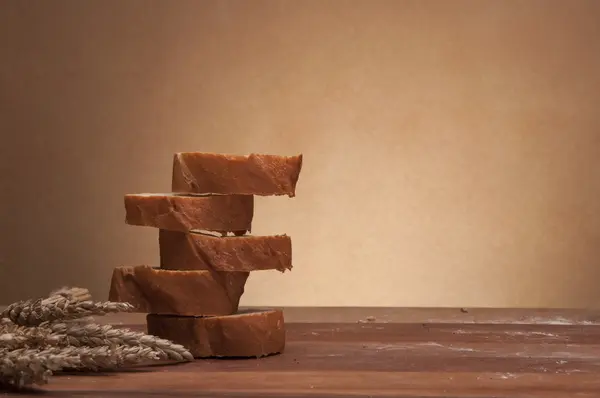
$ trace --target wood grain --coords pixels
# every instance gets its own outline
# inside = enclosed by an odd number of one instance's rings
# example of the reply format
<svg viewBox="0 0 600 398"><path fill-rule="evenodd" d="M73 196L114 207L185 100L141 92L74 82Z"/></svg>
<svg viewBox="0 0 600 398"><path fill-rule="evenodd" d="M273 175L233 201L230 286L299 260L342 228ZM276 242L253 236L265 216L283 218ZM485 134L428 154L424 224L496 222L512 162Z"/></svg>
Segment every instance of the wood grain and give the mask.
<svg viewBox="0 0 600 398"><path fill-rule="evenodd" d="M447 321L439 316L417 322L401 320L394 322L368 318L372 321L321 322L322 310L313 309L315 322L306 321L287 322L287 346L284 354L260 359L232 360L201 360L188 364L144 367L133 370L97 375L63 375L55 377L45 389L47 396L126 397L182 397L186 396L209 397L423 397L469 398L476 397L600 397L600 325L587 320L585 313L572 314L555 312L550 316L561 318L562 322L521 322L522 314L512 319L504 314L495 319L489 311L485 322ZM528 320L546 316L530 311ZM140 330L145 327L137 324L127 326ZM456 309L457 317L469 314ZM388 308L387 312L393 318L394 310Z"/></svg>

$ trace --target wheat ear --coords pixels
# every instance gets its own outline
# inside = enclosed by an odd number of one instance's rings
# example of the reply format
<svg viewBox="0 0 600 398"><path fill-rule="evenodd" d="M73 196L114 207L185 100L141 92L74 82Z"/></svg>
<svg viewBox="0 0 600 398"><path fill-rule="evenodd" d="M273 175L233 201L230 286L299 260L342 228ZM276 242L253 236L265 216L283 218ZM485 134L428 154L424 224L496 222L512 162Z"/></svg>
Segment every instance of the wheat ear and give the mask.
<svg viewBox="0 0 600 398"><path fill-rule="evenodd" d="M53 291L52 291L48 297L42 300L42 305L49 307L58 305L66 301L73 302L91 301L91 295L88 289L76 287L62 287ZM20 325L15 324L7 315L10 310L9 306L0 316L0 334L16 332L20 326L37 326L32 324ZM93 316L83 316L73 319L82 322L89 322L93 321ZM28 301L21 301L13 304L12 307L24 306L35 302L30 300Z"/></svg>
<svg viewBox="0 0 600 398"><path fill-rule="evenodd" d="M13 304L0 314L0 384L8 384L18 387L47 383L49 378L54 372L62 370L85 370L116 369L122 366L138 365L151 360L169 359L179 361L191 361L194 357L182 346L157 337L124 329L120 329L107 325L99 325L89 322L92 315L104 315L109 313L134 311L134 307L127 303L109 302L92 302L88 289L76 288L61 288L51 293L49 297L44 299L21 301Z"/></svg>
<svg viewBox="0 0 600 398"><path fill-rule="evenodd" d="M6 333L11 333L15 331L18 327L18 326L13 323L10 319L6 318L0 317L0 335Z"/></svg>
<svg viewBox="0 0 600 398"><path fill-rule="evenodd" d="M46 299L29 300L16 302L10 305L2 312L1 317L10 319L13 323L23 326L38 326L43 323L61 320L67 320L81 318L96 315L105 315L109 313L126 312L130 312L135 309L130 303L112 302L73 301L66 297L60 296L53 296Z"/></svg>
<svg viewBox="0 0 600 398"><path fill-rule="evenodd" d="M23 327L11 333L0 334L0 347L13 349L28 348L35 348L47 346L68 347L68 346L79 347L83 346L92 347L138 346L151 348L157 352L161 359L179 361L192 361L193 357L187 349L181 345L151 335L122 328L115 328L110 325L67 323L43 323L37 328Z"/></svg>
<svg viewBox="0 0 600 398"><path fill-rule="evenodd" d="M66 298L72 301L88 301L92 299L92 297L88 289L77 287L66 287L66 286L55 290L50 293L49 298L57 296Z"/></svg>
<svg viewBox="0 0 600 398"><path fill-rule="evenodd" d="M188 350L181 345L172 343L173 342L140 332L136 332L123 328L116 328L110 325L87 324L77 325L79 324L54 323L47 326L54 334L63 335L67 338L70 345L77 346L85 345L90 346L116 346L120 345L149 347L162 354L160 359L168 359L178 361L192 361L193 357Z"/></svg>
<svg viewBox="0 0 600 398"><path fill-rule="evenodd" d="M154 360L159 359L160 354L150 348L144 347L96 347L92 348L86 347L53 347L45 349L33 349L25 348L14 350L0 350L0 379L5 383L20 387L32 384L46 384L49 378L53 373L64 369L83 370L92 370L113 369L128 365L142 362L146 360Z"/></svg>
<svg viewBox="0 0 600 398"><path fill-rule="evenodd" d="M63 353L50 352L47 350L32 350L24 349L8 351L4 349L0 351L0 381L4 384L12 385L19 388L25 386L33 384L43 385L47 383L50 376L56 371L66 367L76 367L80 365L80 358L76 356L70 356Z"/></svg>

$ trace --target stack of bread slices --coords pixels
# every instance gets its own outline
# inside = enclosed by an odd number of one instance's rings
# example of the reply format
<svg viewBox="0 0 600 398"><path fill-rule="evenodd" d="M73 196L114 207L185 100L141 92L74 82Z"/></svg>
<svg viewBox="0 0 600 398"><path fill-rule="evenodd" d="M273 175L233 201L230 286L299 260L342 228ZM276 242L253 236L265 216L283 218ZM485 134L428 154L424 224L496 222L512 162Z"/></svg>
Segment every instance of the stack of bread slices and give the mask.
<svg viewBox="0 0 600 398"><path fill-rule="evenodd" d="M295 196L296 186L302 166L302 155L286 156L251 154L247 156L196 152L185 152L174 155L171 193L127 194L125 200L126 224L156 228L159 236L160 268L146 265L116 267L113 272L109 296L110 301L129 302L140 312L147 313L147 333L170 340L187 347L195 358L220 357L259 357L283 352L285 345L285 325L282 311L277 309L239 311L239 303L251 271L276 270L283 272L292 268L292 242L288 235L251 236L255 196Z"/></svg>

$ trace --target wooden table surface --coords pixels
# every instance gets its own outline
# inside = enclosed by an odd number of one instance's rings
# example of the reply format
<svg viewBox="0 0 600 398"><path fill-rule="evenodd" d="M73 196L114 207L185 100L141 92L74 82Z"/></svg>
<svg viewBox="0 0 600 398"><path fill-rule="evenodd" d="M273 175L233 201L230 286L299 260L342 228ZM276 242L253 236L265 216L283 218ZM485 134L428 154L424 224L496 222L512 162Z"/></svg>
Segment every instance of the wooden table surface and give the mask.
<svg viewBox="0 0 600 398"><path fill-rule="evenodd" d="M122 372L97 375L63 375L54 377L41 396L120 397L367 397L554 397L600 397L600 311L566 310L442 309L348 308L285 308L287 344L284 354L260 359L230 360L199 360L192 363L164 366L153 366ZM143 330L144 320L143 314L125 314L106 318L105 322Z"/></svg>

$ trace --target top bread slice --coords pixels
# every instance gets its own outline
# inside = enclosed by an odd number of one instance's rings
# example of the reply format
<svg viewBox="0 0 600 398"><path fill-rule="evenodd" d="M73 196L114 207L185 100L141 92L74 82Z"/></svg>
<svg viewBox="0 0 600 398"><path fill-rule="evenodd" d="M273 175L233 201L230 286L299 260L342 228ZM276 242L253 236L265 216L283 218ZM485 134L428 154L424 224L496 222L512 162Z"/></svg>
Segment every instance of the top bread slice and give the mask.
<svg viewBox="0 0 600 398"><path fill-rule="evenodd" d="M286 195L294 198L297 183L302 166L302 154L293 156L285 156L262 154L238 155L195 152L181 152L174 155L172 175L172 192L182 193L251 195L262 196L277 196Z"/></svg>

